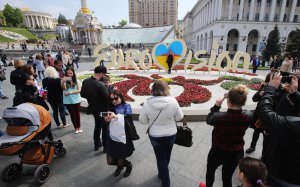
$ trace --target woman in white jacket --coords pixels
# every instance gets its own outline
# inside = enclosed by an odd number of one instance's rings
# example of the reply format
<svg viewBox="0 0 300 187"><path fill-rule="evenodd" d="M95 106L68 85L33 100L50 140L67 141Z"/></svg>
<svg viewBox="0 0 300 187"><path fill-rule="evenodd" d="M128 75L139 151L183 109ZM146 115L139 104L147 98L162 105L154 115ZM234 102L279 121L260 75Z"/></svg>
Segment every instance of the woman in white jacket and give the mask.
<svg viewBox="0 0 300 187"><path fill-rule="evenodd" d="M155 153L157 161L158 175L161 180L164 187L170 187L170 182L169 171L168 166L170 161L171 153L176 137L177 130L176 125L176 121L183 119L183 114L176 99L170 96L170 87L166 82L162 81L158 81L153 84L152 89L152 97L148 98L144 104L139 117L139 121L142 123L149 124L149 137Z"/></svg>

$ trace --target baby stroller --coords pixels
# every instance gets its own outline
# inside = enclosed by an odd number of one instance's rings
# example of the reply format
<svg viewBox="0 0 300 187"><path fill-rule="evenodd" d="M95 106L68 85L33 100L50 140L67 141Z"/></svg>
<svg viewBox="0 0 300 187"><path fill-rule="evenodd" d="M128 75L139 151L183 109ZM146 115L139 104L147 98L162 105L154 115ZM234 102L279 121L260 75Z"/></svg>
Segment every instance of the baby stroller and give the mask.
<svg viewBox="0 0 300 187"><path fill-rule="evenodd" d="M66 150L60 140L56 141L48 141L44 140L51 130L51 120L50 113L41 106L29 103L24 103L16 107L4 109L3 118L8 123L5 134L0 137L0 155L17 155L21 158L20 163L14 163L10 164L4 168L1 174L1 180L4 182L11 182L22 173L23 164L34 165L38 165L38 167L35 171L34 176L34 180L38 185L45 183L48 179L50 175L50 170L49 165L51 162L54 154L58 157L62 157L66 155Z"/></svg>

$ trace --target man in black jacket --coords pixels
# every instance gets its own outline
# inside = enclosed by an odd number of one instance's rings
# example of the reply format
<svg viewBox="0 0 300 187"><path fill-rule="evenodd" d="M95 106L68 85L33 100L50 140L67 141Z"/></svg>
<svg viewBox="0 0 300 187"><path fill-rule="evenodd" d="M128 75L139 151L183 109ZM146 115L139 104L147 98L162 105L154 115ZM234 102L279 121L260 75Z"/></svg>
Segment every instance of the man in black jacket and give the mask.
<svg viewBox="0 0 300 187"><path fill-rule="evenodd" d="M95 151L99 150L99 147L101 147L103 142L104 151L105 153L106 147L107 125L103 117L100 117L100 113L103 112L107 112L108 110L108 102L109 104L108 95L108 90L107 88L101 80L106 73L107 75L107 70L105 66L97 66L94 70L94 75L89 78L84 80L82 84L81 93L82 97L87 99L89 106L90 111L93 115L95 120L94 139ZM101 144L100 138L101 128L102 130L102 142Z"/></svg>
<svg viewBox="0 0 300 187"><path fill-rule="evenodd" d="M299 111L297 116L282 116L275 113L273 109L274 107L274 96L278 87L281 83L282 76L278 73L276 73L269 83L264 89L264 94L259 104L259 108L258 117L262 120L265 127L271 131L273 135L272 142L269 142L273 145L267 150L269 152L264 159L264 161L268 168L269 178L269 184L273 186L284 187L289 187L300 186L300 122ZM300 94L297 90L298 86L298 79L294 76L289 88L289 98L290 102L294 104L300 112Z"/></svg>

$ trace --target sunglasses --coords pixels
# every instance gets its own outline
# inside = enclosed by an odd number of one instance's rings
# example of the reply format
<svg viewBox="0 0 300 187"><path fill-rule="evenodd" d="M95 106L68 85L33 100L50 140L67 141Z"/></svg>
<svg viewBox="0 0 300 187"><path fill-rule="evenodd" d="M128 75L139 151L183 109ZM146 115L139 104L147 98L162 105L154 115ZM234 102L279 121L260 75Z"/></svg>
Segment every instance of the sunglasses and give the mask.
<svg viewBox="0 0 300 187"><path fill-rule="evenodd" d="M111 101L116 101L120 98L118 97L114 97L116 98L111 98L110 97Z"/></svg>

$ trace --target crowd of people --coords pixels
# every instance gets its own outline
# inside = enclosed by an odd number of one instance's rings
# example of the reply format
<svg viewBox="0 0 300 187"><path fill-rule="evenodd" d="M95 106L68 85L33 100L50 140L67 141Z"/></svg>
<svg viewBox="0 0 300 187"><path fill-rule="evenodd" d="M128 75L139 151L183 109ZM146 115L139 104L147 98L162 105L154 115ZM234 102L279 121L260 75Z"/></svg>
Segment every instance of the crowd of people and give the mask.
<svg viewBox="0 0 300 187"><path fill-rule="evenodd" d="M212 187L215 179L215 170L222 165L222 179L224 187L231 187L233 174L237 167L237 175L244 187L268 186L289 187L300 186L300 124L300 95L298 85L298 77L286 71L279 71L285 69L285 63L290 63L290 57L286 57L286 62L279 65L274 62L272 69L257 93L251 98L258 104L254 112L242 109L248 97L248 91L245 86L239 85L231 89L223 97L216 100L215 105L211 108L206 120L207 124L213 126L212 137L212 145L207 157L206 186ZM113 176L118 177L126 167L123 177L129 177L133 169L133 165L128 159L134 152L135 148L133 142L138 139L132 119L132 109L130 104L126 103L124 97L121 92L110 84L110 80L106 67L101 64L94 69L94 75L81 82L77 79L72 63L72 59L67 51L60 51L54 60L50 55L38 54L35 58L31 57L26 64L20 60L14 61L15 70L11 72L10 78L11 84L15 85L15 95L13 99L13 106L28 102L40 105L49 110L48 103L51 107L53 112L53 118L57 128L65 128L69 126L66 119L66 109L69 111L75 134L83 132L80 117L80 108L81 98L87 98L89 113L93 115L95 123L93 138L95 152L103 146L103 152L107 154L107 164L117 166ZM152 96L145 101L139 115L139 121L144 124L148 124L147 132L157 161L158 176L164 187L171 186L169 170L173 146L175 142L177 132L176 123L185 117L175 98L170 95L170 87L165 81L156 81L152 86L151 90ZM256 143L260 133L264 134L263 149L261 159L256 159L248 157L244 158L244 137L246 130L250 127L254 129L253 139L250 148L245 151L250 155L255 149ZM124 132L126 137L123 141L113 136L114 130L110 124L124 118ZM224 112L220 112L223 102L226 102L228 109ZM48 137L51 141L54 137L49 133Z"/></svg>

